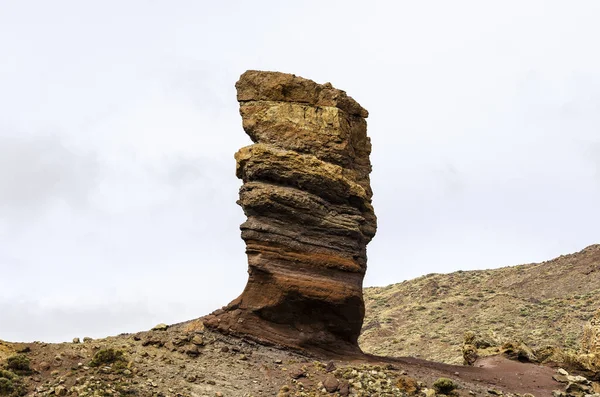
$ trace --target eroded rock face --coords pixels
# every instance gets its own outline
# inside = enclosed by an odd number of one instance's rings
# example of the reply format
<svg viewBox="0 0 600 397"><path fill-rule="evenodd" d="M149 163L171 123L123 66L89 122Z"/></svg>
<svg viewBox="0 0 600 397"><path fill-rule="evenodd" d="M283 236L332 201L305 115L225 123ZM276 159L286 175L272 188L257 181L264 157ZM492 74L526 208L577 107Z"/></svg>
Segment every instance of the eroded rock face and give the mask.
<svg viewBox="0 0 600 397"><path fill-rule="evenodd" d="M367 111L343 91L289 74L273 72L246 71L236 85L244 129L255 143L236 152L237 176L243 180L239 202L248 218L241 228L249 264L249 280L241 296L224 308L207 317L206 324L224 331L251 336L258 340L307 349L323 349L340 353L359 352L357 342L364 316L362 284L367 265L366 246L376 232L376 219L371 202L372 193L369 182L371 145L366 133Z"/></svg>

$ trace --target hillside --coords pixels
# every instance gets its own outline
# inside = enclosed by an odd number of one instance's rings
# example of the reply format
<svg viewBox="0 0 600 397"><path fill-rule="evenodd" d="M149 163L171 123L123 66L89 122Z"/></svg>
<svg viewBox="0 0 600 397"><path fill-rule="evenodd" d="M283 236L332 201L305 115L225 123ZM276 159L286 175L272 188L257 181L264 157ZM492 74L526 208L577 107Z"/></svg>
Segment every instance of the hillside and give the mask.
<svg viewBox="0 0 600 397"><path fill-rule="evenodd" d="M281 397L350 396L354 397L425 395L433 397L456 387L452 394L456 397L488 394L489 389L508 397L531 393L538 396L549 395L552 390L561 388L561 384L552 379L554 369L538 366L507 361L483 362L476 367L453 366L414 359L400 359L364 356L330 358L293 352L288 349L260 345L249 340L228 336L206 329L200 319L172 326L160 325L149 331L81 342L53 344L41 343L9 343L0 341L0 396L73 396L244 397L273 396Z"/></svg>
<svg viewBox="0 0 600 397"><path fill-rule="evenodd" d="M534 349L550 345L568 349L578 349L584 326L600 306L600 245L593 245L577 253L566 255L540 263L515 266L491 270L459 271L449 274L431 274L393 285L365 289L366 315L359 343L364 351L380 355L421 357L425 359L457 364L462 363L461 349L464 333L469 330L484 335L490 335L500 342L520 339Z"/></svg>

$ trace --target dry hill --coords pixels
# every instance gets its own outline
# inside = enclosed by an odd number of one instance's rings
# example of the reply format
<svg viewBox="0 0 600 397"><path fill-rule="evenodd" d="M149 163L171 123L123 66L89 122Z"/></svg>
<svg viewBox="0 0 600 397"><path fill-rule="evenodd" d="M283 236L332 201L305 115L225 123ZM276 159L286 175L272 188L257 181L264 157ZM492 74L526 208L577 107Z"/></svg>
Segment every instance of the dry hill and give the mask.
<svg viewBox="0 0 600 397"><path fill-rule="evenodd" d="M380 355L403 356L412 356L449 363L462 363L461 349L464 333L469 330L496 338L499 342L520 339L533 348L538 348L550 345L568 349L578 349L585 323L600 306L600 245L593 245L579 252L540 263L477 271L459 271L449 274L431 274L397 284L365 289L366 316L360 341L361 347L367 352Z"/></svg>

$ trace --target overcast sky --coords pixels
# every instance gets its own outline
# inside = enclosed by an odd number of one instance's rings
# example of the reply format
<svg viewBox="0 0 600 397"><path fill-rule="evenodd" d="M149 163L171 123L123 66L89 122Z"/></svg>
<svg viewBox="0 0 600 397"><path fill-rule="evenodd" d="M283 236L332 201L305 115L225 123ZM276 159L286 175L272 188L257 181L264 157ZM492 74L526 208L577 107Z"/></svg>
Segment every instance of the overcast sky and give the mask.
<svg viewBox="0 0 600 397"><path fill-rule="evenodd" d="M386 285L428 273L497 267L546 260L600 242L600 10L599 1L302 1L50 1L1 0L0 11L0 339L61 341L84 336L96 337L147 329L160 322L173 323L204 315L234 299L245 286L247 265L238 225L246 219L235 203L240 182L235 178L233 153L251 142L242 130L234 84L246 69L285 71L344 89L369 111L368 132L372 139L374 206L379 219L378 233L368 248L369 264L365 285Z"/></svg>

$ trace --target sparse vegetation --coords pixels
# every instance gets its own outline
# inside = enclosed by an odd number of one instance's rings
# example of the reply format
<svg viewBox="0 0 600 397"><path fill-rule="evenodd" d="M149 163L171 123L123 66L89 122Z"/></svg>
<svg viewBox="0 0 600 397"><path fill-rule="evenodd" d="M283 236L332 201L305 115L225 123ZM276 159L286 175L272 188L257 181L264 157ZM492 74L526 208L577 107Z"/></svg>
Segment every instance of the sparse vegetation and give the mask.
<svg viewBox="0 0 600 397"><path fill-rule="evenodd" d="M0 396L6 396L11 395L14 391L14 387L13 383L10 379L2 378L0 376Z"/></svg>
<svg viewBox="0 0 600 397"><path fill-rule="evenodd" d="M522 341L535 352L549 345L567 351L578 351L584 326L590 320L600 301L600 278L587 276L591 266L600 262L600 245L589 247L579 253L563 256L543 263L496 269L445 274L432 274L383 288L365 288L366 316L364 324L368 325L374 319L393 319L390 323L384 323L385 327L364 327L359 342L365 352L383 355L407 355L454 364L461 364L462 335L468 330L473 330L479 335L486 335L491 331L495 332L498 346L505 342ZM422 329L434 329L437 338L427 332L423 338L409 338L401 343L385 343ZM373 305L372 296L392 304L390 309Z"/></svg>
<svg viewBox="0 0 600 397"><path fill-rule="evenodd" d="M448 394L455 390L457 386L451 379L447 378L438 378L433 384L433 386L434 390L438 393L444 394Z"/></svg>
<svg viewBox="0 0 600 397"><path fill-rule="evenodd" d="M7 370L0 370L0 396L5 396L16 397L25 395L27 391L21 380L18 375L11 371Z"/></svg>
<svg viewBox="0 0 600 397"><path fill-rule="evenodd" d="M90 367L98 367L102 365L109 365L117 363L125 363L126 361L123 351L111 348L106 349L102 349L97 352L90 363Z"/></svg>
<svg viewBox="0 0 600 397"><path fill-rule="evenodd" d="M22 375L29 375L32 371L30 367L30 361L28 357L21 354L20 354L9 357L7 360L7 369L17 374Z"/></svg>

